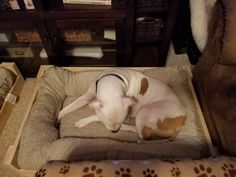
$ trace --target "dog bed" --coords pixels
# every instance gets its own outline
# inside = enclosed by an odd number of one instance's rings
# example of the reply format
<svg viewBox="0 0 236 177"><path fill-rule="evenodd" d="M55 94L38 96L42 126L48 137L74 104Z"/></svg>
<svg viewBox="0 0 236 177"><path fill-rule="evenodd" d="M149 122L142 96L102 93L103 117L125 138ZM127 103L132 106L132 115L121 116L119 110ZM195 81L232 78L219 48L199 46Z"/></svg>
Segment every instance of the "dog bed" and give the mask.
<svg viewBox="0 0 236 177"><path fill-rule="evenodd" d="M16 79L16 74L15 74L10 70L6 68L5 68L2 66L0 66L0 108L1 108L4 102L7 95L14 84Z"/></svg>
<svg viewBox="0 0 236 177"><path fill-rule="evenodd" d="M20 72L17 67L14 63L1 63L0 66L0 134L3 129L7 120L11 113L11 112L19 97L24 84L24 80Z"/></svg>
<svg viewBox="0 0 236 177"><path fill-rule="evenodd" d="M54 66L47 68L40 78L38 84L38 91L30 112L24 126L21 137L17 158L20 168L34 170L45 164L49 161L75 161L90 160L95 161L111 159L120 160L129 159L136 160L140 160L163 157L169 157L182 158L187 157L196 158L205 157L211 155L209 144L211 144L210 139L206 138L208 133L200 117L198 105L192 91L192 86L189 80L190 73L188 67L178 67L147 69L138 69L146 75L160 80L171 86L183 102L187 110L187 115L186 124L177 135L174 140L166 142L146 142L139 144L137 142L138 136L136 133L121 131L115 134L109 132L101 123L97 122L92 123L83 128L78 128L73 125L77 120L94 112L87 107L69 114L62 120L60 126L57 125L57 117L61 108L66 106L82 94L93 80L100 74L101 70L86 70L78 72L74 72ZM135 120L130 120L131 124Z"/></svg>

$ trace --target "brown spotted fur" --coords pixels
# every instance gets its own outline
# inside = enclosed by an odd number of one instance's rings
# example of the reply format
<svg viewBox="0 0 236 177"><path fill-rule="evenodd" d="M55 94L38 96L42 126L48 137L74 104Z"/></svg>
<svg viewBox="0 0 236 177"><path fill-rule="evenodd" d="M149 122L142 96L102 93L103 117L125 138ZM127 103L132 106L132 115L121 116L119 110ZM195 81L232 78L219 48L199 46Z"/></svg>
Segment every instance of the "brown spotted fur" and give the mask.
<svg viewBox="0 0 236 177"><path fill-rule="evenodd" d="M142 78L141 83L140 91L139 94L144 95L147 91L149 86L148 79L146 78Z"/></svg>
<svg viewBox="0 0 236 177"><path fill-rule="evenodd" d="M143 131L142 129L142 134L144 139L149 139L153 137L170 137L176 134L181 128L184 125L185 121L186 118L182 116L178 116L180 117L171 118L167 118L162 121L158 120L157 124L157 128L155 129L149 128L151 127L144 126Z"/></svg>

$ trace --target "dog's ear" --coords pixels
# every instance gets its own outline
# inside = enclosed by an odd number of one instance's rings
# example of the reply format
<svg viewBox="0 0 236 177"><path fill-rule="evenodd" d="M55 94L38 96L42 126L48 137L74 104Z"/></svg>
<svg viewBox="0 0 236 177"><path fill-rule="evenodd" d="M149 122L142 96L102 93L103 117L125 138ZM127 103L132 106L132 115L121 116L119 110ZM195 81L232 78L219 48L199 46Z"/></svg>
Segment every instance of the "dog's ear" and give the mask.
<svg viewBox="0 0 236 177"><path fill-rule="evenodd" d="M99 100L95 99L93 100L89 103L89 106L96 109L97 108L101 108L102 106L102 104Z"/></svg>
<svg viewBox="0 0 236 177"><path fill-rule="evenodd" d="M123 98L123 103L128 106L131 106L135 104L136 102L136 100L135 99L131 97L126 96L124 97Z"/></svg>

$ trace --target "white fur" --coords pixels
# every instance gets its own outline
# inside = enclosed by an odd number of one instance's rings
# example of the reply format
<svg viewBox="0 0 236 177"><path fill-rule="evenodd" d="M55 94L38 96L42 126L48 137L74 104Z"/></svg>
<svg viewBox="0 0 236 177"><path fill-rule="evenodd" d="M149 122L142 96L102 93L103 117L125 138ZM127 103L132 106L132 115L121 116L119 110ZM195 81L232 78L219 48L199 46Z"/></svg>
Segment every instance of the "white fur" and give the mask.
<svg viewBox="0 0 236 177"><path fill-rule="evenodd" d="M93 82L85 93L72 103L60 111L58 119L60 119L68 113L76 110L87 104L94 108L97 114L78 120L75 125L78 127L83 127L92 122L97 121L101 121L108 130L115 132L119 130L123 130L137 132L142 140L142 131L145 126L156 129L156 124L158 120L163 120L166 118L174 118L180 116L185 116L186 112L184 107L174 92L164 83L146 76L137 71L126 69L116 68L114 69L106 70L98 77L97 82ZM136 126L123 124L123 122L130 116L136 117ZM140 93L142 79L148 80L147 89L144 89L144 93ZM116 77L112 74L118 75Z"/></svg>

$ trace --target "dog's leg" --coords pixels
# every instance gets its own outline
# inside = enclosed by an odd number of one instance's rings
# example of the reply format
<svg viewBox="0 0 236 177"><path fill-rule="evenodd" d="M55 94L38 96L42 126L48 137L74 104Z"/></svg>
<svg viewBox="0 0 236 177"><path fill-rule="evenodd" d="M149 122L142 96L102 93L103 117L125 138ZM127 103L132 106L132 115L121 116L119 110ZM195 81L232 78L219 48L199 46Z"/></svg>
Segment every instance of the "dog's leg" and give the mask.
<svg viewBox="0 0 236 177"><path fill-rule="evenodd" d="M120 128L120 130L130 131L136 133L137 133L137 129L136 126L132 125L124 124L122 124Z"/></svg>
<svg viewBox="0 0 236 177"><path fill-rule="evenodd" d="M61 110L58 117L58 121L67 114L76 110L86 105L95 97L96 87L95 83L91 84L90 86L86 92L86 93L82 95L73 102Z"/></svg>
<svg viewBox="0 0 236 177"><path fill-rule="evenodd" d="M75 122L75 126L81 128L92 122L100 121L97 116L98 115L93 114L95 115L92 115L88 117L81 119Z"/></svg>

